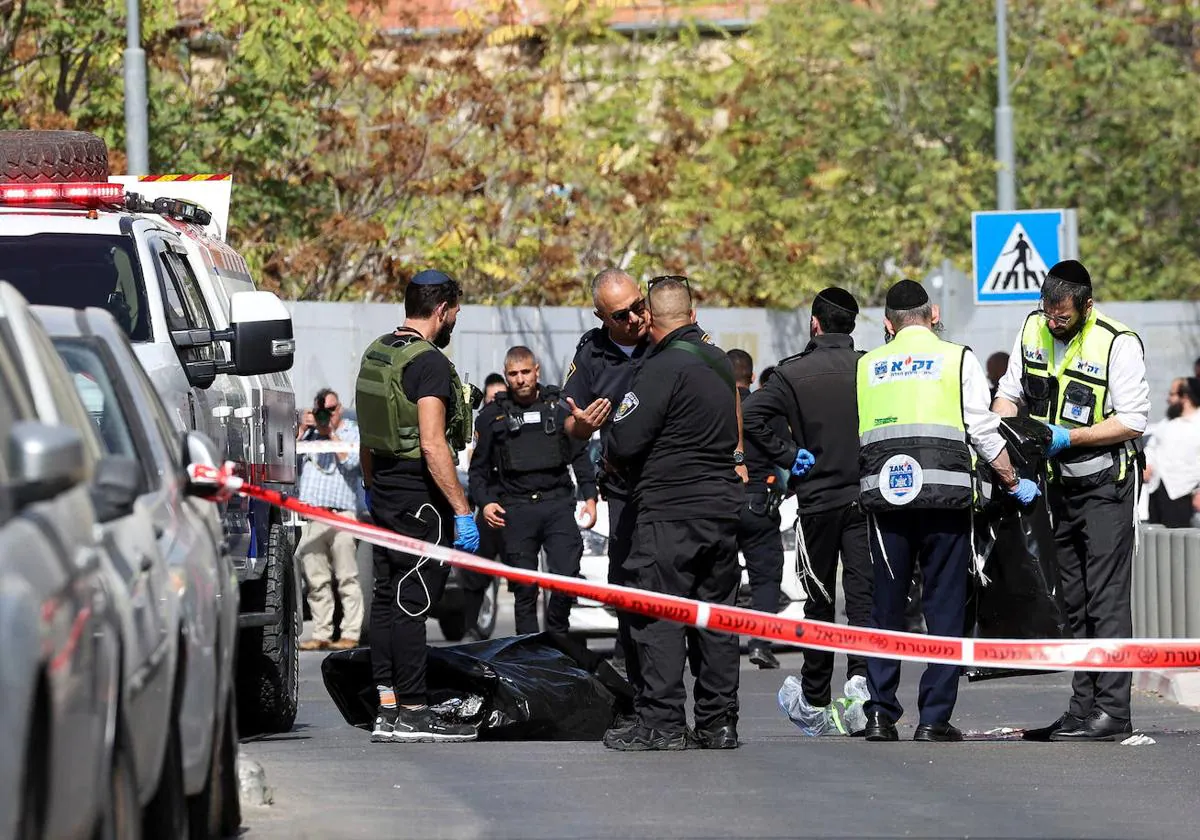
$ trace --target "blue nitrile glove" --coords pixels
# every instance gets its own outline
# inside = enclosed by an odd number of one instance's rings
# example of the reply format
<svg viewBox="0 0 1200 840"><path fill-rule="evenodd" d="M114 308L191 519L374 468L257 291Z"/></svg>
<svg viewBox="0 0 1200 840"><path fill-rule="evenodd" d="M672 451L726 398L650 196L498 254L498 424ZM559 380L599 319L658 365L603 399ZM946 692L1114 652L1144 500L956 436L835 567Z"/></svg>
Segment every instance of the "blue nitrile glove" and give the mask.
<svg viewBox="0 0 1200 840"><path fill-rule="evenodd" d="M480 533L475 518L472 514L455 515L455 535L454 548L470 552L476 552L480 545Z"/></svg>
<svg viewBox="0 0 1200 840"><path fill-rule="evenodd" d="M1041 493L1037 483L1030 479L1025 478L1021 478L1015 487L1011 488L1007 492L1015 498L1024 506L1030 505Z"/></svg>
<svg viewBox="0 0 1200 840"><path fill-rule="evenodd" d="M1052 439L1046 453L1048 458L1052 458L1070 446L1070 433L1068 429L1054 424L1047 424L1052 433Z"/></svg>
<svg viewBox="0 0 1200 840"><path fill-rule="evenodd" d="M811 452L806 449L800 449L797 453L793 464L791 468L791 475L798 477L803 477L810 471L815 464L815 458Z"/></svg>

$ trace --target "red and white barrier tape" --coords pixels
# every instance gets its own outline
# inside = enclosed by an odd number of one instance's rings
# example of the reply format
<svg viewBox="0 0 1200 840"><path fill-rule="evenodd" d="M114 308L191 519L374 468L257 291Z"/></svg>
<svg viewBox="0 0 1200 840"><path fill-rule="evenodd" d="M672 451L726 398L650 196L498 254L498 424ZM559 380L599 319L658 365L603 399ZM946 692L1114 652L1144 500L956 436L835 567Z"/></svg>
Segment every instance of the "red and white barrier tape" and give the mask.
<svg viewBox="0 0 1200 840"><path fill-rule="evenodd" d="M806 648L903 660L974 666L1043 670L1133 671L1200 667L1200 639L1009 640L942 637L858 627L804 619L793 619L743 608L708 603L605 583L594 583L572 577L518 569L460 551L415 539L306 504L281 493L248 484L225 468L190 467L194 483L212 485L215 493L237 492L295 512L304 517L342 529L367 542L415 556L426 557L464 569L602 602L619 610L711 630L738 634Z"/></svg>

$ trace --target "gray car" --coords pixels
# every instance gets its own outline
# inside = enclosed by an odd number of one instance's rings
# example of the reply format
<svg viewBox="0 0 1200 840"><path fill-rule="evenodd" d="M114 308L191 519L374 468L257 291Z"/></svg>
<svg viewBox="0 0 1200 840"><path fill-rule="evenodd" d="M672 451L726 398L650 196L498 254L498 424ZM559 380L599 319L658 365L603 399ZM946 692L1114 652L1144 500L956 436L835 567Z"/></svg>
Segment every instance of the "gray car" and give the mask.
<svg viewBox="0 0 1200 840"><path fill-rule="evenodd" d="M140 818L133 743L130 737L128 707L122 708L122 641L113 564L100 534L96 507L110 507L120 494L103 489L109 470L96 437L92 435L65 370L17 292L0 282L0 634L6 646L0 664L0 802L0 838L50 838L137 837ZM66 402L75 399L74 423L66 422L54 404L56 397Z"/></svg>
<svg viewBox="0 0 1200 840"><path fill-rule="evenodd" d="M109 454L135 458L143 467L143 488L136 505L153 524L161 554L170 573L171 595L181 605L180 653L173 707L181 778L175 792L186 796L192 838L213 838L235 834L240 821L236 773L237 739L233 668L238 623L237 578L229 557L221 550L222 529L217 507L209 501L187 497L186 463L195 460L217 463L211 441L195 432L188 434L170 419L148 377L113 317L105 310L32 307L65 364Z"/></svg>

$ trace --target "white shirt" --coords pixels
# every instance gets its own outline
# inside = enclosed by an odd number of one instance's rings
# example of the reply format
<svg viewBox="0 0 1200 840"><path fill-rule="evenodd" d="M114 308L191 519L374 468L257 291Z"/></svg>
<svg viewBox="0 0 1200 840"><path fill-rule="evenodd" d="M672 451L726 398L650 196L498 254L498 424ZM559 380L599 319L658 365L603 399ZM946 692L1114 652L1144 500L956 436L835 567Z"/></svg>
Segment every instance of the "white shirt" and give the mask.
<svg viewBox="0 0 1200 840"><path fill-rule="evenodd" d="M964 423L976 452L987 462L993 461L1005 447L1005 441L999 432L1000 416L990 410L990 384L980 362L973 352L967 349L962 360L961 373L962 399ZM911 329L928 329L920 324L903 327L900 332Z"/></svg>
<svg viewBox="0 0 1200 840"><path fill-rule="evenodd" d="M1151 403L1141 342L1135 336L1123 334L1115 338L1110 355L1107 374L1108 387L1106 391L1103 408L1105 416L1112 413L1130 430L1141 433L1146 430ZM1025 405L1024 394L1021 382L1023 363L1022 334L1018 333L1010 356L1008 368L998 386L997 395L1019 405ZM1065 358L1069 344L1054 339L1053 354L1048 363L1053 374L1058 360ZM1051 422L1059 422L1053 416Z"/></svg>
<svg viewBox="0 0 1200 840"><path fill-rule="evenodd" d="M1200 488L1200 412L1193 412L1191 415L1156 424L1148 441L1145 452L1148 465L1152 471L1151 490L1155 489L1160 481L1170 499L1177 499L1190 494Z"/></svg>

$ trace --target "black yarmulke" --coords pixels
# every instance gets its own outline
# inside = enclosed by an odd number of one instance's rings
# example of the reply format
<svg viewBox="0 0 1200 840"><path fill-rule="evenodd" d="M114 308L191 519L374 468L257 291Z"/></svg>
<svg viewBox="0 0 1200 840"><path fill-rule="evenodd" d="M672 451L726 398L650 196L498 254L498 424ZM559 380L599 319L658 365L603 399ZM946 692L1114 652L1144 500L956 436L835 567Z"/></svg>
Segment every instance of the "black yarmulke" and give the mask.
<svg viewBox="0 0 1200 840"><path fill-rule="evenodd" d="M1086 268L1077 260L1069 259L1057 263L1049 270L1048 274L1062 281L1089 287L1092 285L1090 275Z"/></svg>
<svg viewBox="0 0 1200 840"><path fill-rule="evenodd" d="M859 311L859 306L851 293L839 287L828 287L820 292L815 299L821 300L852 315L857 315Z"/></svg>
<svg viewBox="0 0 1200 840"><path fill-rule="evenodd" d="M929 296L921 284L911 280L906 279L898 282L887 292L886 303L887 308L897 311L909 310L920 307L929 302Z"/></svg>

